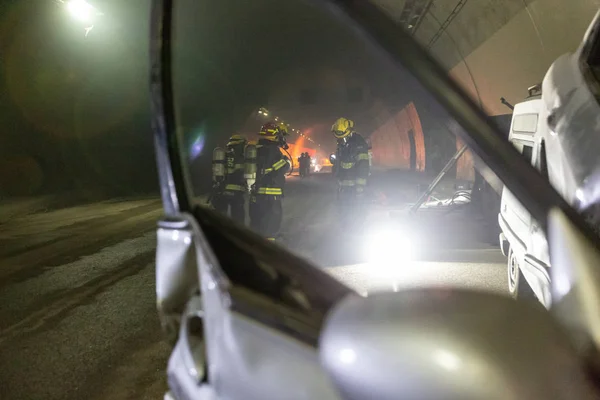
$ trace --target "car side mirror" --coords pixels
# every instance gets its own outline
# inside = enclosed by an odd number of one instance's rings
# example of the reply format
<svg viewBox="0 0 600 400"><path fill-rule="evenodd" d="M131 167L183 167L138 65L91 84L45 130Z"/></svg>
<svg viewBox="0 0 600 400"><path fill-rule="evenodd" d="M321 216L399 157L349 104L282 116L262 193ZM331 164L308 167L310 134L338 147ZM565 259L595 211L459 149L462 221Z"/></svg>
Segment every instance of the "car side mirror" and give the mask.
<svg viewBox="0 0 600 400"><path fill-rule="evenodd" d="M436 289L420 289L396 293L383 293L365 298L349 296L336 306L327 319L320 340L320 356L322 364L345 399L438 399L551 398L555 399L594 398L595 390L587 378L583 363L571 344L569 337L548 311L536 303L520 303L500 295L460 290Z"/></svg>

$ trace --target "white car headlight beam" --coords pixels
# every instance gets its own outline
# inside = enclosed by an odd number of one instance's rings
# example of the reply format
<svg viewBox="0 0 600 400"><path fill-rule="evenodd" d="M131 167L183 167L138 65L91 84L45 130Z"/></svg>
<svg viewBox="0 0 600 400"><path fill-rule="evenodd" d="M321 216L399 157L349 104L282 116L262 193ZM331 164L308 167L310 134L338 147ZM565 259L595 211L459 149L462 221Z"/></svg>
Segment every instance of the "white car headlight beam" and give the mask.
<svg viewBox="0 0 600 400"><path fill-rule="evenodd" d="M407 271L407 269L412 269L415 255L415 245L409 233L402 229L396 228L385 228L375 230L367 234L365 242L365 249L368 266L372 274L381 278L400 279Z"/></svg>

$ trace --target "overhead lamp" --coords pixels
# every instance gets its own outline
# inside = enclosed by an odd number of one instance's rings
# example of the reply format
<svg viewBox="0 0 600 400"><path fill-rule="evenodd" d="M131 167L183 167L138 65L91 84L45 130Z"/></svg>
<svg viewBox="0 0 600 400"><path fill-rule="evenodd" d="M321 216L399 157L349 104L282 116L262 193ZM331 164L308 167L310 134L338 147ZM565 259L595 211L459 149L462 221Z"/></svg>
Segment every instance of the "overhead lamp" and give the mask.
<svg viewBox="0 0 600 400"><path fill-rule="evenodd" d="M66 3L66 8L73 18L86 23L92 22L93 17L98 14L95 8L84 0L71 0Z"/></svg>

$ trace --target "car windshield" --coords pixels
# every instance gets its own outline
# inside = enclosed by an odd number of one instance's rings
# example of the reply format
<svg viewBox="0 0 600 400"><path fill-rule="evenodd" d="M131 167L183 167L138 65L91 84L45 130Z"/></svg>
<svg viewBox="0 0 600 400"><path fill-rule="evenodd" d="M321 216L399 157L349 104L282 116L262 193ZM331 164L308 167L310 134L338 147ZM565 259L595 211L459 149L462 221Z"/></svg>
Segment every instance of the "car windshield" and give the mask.
<svg viewBox="0 0 600 400"><path fill-rule="evenodd" d="M550 305L550 262L544 228L460 138L465 129L422 83L338 11L315 0L179 0L174 3L171 67L178 154L183 161L185 188L195 207L201 226L228 279L265 294L273 305L292 308L295 327L307 336L319 330L325 311L314 298L327 298L324 286L297 287L277 274L280 263L307 266L282 252L263 261L246 243L270 243L259 250L284 248L362 295L425 286L472 288ZM158 398L166 391L165 368L171 349L164 342L157 313L155 280L156 222L163 214L152 128L149 40L151 1L85 0L9 1L0 3L0 121L0 399ZM599 139L586 127L598 125L598 46L580 47L599 5L593 0L364 0L397 24L393 32L403 32L419 44L488 117L502 140L507 141L572 205L597 227L600 220L597 153ZM233 244L225 232L237 232L230 221L251 231ZM562 109L565 97L577 99L572 109Z"/></svg>

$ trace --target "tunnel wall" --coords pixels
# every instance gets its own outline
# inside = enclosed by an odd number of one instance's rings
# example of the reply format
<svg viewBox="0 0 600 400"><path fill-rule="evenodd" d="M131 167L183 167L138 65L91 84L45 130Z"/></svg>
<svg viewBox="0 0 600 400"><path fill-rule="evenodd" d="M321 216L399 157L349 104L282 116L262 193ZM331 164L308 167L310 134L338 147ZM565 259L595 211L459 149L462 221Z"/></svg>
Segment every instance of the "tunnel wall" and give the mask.
<svg viewBox="0 0 600 400"><path fill-rule="evenodd" d="M410 170L411 147L409 135L410 130L414 133L415 149L415 171L425 171L425 147L422 126L415 105L411 102L404 108L392 116L386 121L369 136L371 142L374 167L379 167Z"/></svg>
<svg viewBox="0 0 600 400"><path fill-rule="evenodd" d="M476 99L480 99L482 105L490 115L504 114L508 109L498 101L503 96L511 103L521 102L527 95L527 88L541 82L547 70L555 59L565 53L574 51L579 45L588 26L598 9L600 2L596 0L535 0L517 14L485 42L465 57L465 61L460 63L450 70L450 75L455 79Z"/></svg>
<svg viewBox="0 0 600 400"><path fill-rule="evenodd" d="M542 81L546 72L554 60L565 53L574 51L578 47L589 24L598 10L600 4L599 0L534 0L519 12L486 41L465 57L464 61L452 68L449 73L491 116L507 113L508 109L500 103L500 97L505 97L512 105L521 101L527 96L527 88ZM473 157L468 151L457 163L457 178L472 180L474 176ZM457 141L457 149L461 147L461 143Z"/></svg>
<svg viewBox="0 0 600 400"><path fill-rule="evenodd" d="M471 151L467 151L456 161L456 179L465 180L473 182L475 178L475 174L474 165L473 155ZM464 142L458 138L456 140L456 149L457 151L464 146Z"/></svg>

